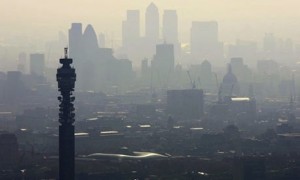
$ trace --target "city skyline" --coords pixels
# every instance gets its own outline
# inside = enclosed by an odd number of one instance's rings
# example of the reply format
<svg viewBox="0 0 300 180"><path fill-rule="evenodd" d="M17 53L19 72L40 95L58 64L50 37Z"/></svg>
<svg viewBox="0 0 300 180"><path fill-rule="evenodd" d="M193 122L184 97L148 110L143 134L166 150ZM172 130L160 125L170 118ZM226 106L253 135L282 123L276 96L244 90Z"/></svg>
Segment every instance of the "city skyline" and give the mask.
<svg viewBox="0 0 300 180"><path fill-rule="evenodd" d="M145 24L144 15L147 6L152 2L157 6L161 21L164 9L172 9L177 10L179 25L179 42L188 42L189 38L189 31L192 21L218 21L220 28L220 40L228 43L232 43L237 39L254 40L258 41L263 37L265 33L273 33L282 38L291 38L298 42L300 41L298 37L300 30L300 16L295 5L297 4L297 0L279 1L273 1L269 0L257 1L211 1L203 0L199 1L191 0L188 2L178 0L172 1L159 1L155 0L151 1L139 1L135 0L131 1L126 0L120 1L100 1L89 0L84 3L80 1L72 1L72 3L65 1L40 2L36 0L31 0L24 2L15 0L11 1L3 0L5 6L1 6L1 11L2 15L0 19L3 28L0 31L0 43L3 44L16 42L15 38L19 38L17 42L28 39L34 41L48 41L56 36L58 31L65 31L71 22L81 22L84 24L92 24L97 32L102 32L114 39L115 43L121 44L121 22L125 19L127 10L136 9L140 10L141 18L141 34L144 35L145 31L143 24ZM278 14L278 9L285 6L287 10ZM162 20L159 25L162 26Z"/></svg>
<svg viewBox="0 0 300 180"><path fill-rule="evenodd" d="M228 180L273 180L300 179L300 36L300 16L297 6L299 0L162 0L144 0L85 0L44 1L36 0L1 0L6 5L0 7L0 160L0 179L48 179L71 180L115 179L193 179Z"/></svg>

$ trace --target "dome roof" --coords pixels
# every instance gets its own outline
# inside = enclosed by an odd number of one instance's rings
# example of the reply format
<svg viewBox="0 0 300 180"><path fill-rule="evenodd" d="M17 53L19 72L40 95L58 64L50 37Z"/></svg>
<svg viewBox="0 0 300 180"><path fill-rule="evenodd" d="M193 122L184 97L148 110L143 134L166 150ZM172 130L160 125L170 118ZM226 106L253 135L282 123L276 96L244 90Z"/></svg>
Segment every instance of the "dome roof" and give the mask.
<svg viewBox="0 0 300 180"><path fill-rule="evenodd" d="M224 76L223 81L224 84L236 84L238 81L236 77L232 72L231 66L229 64L228 69L228 71L226 75Z"/></svg>
<svg viewBox="0 0 300 180"><path fill-rule="evenodd" d="M204 60L201 64L201 66L207 68L211 68L211 65L209 61L208 60Z"/></svg>
<svg viewBox="0 0 300 180"><path fill-rule="evenodd" d="M233 84L237 83L237 79L235 75L232 73L228 73L224 76L223 81L223 83L229 84Z"/></svg>

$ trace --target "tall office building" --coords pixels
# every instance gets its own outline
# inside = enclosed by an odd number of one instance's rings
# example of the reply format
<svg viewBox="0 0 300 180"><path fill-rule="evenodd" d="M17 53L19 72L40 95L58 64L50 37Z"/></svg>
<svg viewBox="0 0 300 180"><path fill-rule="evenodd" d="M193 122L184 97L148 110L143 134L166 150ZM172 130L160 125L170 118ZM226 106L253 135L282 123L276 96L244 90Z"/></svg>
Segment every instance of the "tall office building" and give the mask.
<svg viewBox="0 0 300 180"><path fill-rule="evenodd" d="M101 91L108 90L112 86L119 85L119 88L128 87L128 79L132 79L133 74L132 71L132 65L130 61L124 60L116 59L113 54L113 50L109 48L99 48L97 37L97 35L92 25L89 25L85 28L83 34L81 24L76 23L72 25L69 31L69 38L70 48L73 46L73 51L70 50L70 55L74 61L74 66L76 70L80 76L78 76L76 89L83 91ZM75 44L77 43L81 45Z"/></svg>
<svg viewBox="0 0 300 180"><path fill-rule="evenodd" d="M127 13L127 18L122 24L122 43L125 48L135 45L138 41L140 37L140 14L139 10L128 10Z"/></svg>
<svg viewBox="0 0 300 180"><path fill-rule="evenodd" d="M82 32L82 24L80 23L72 23L71 27L69 30L69 47L70 49L69 54L72 59L74 59L74 66L77 70L79 74L81 74L82 75L78 77L78 87L79 89L83 89L91 84L92 84L89 80L90 77L95 77L94 73L95 71L95 64L94 64L98 59L98 42L96 33L93 27L89 24L84 30L84 32Z"/></svg>
<svg viewBox="0 0 300 180"><path fill-rule="evenodd" d="M32 75L43 76L44 76L45 66L45 59L44 54L40 54L36 53L38 54L30 54L30 72Z"/></svg>
<svg viewBox="0 0 300 180"><path fill-rule="evenodd" d="M141 46L144 48L140 48L139 52L144 56L139 59L145 58L151 58L155 52L155 47L159 40L159 12L157 6L153 3L152 3L147 7L145 17L145 35L141 40Z"/></svg>
<svg viewBox="0 0 300 180"><path fill-rule="evenodd" d="M191 42L190 40L191 50L192 56L194 60L201 60L206 59L212 63L221 62L223 58L223 45L219 42L218 33L218 23L215 21L207 21L202 22L198 21L194 21L193 23L192 21L191 36Z"/></svg>
<svg viewBox="0 0 300 180"><path fill-rule="evenodd" d="M171 44L160 44L156 46L156 53L151 63L152 72L153 76L153 81L154 85L156 84L157 86L164 87L168 85L168 82L171 78L174 71L174 46Z"/></svg>
<svg viewBox="0 0 300 180"><path fill-rule="evenodd" d="M174 46L171 44L160 44L156 46L156 53L154 57L152 62L156 64L153 65L157 65L157 68L164 68L164 70L171 71L175 70L174 69Z"/></svg>
<svg viewBox="0 0 300 180"><path fill-rule="evenodd" d="M27 70L26 64L27 66L26 58L27 60L26 55L26 53L22 52L23 53L19 53L18 58L18 71L22 72L24 75L26 72L26 68Z"/></svg>
<svg viewBox="0 0 300 180"><path fill-rule="evenodd" d="M81 52L84 57L81 62L81 66L77 68L79 73L83 74L82 75L78 77L78 87L84 90L89 90L94 89L95 85L96 84L92 82L95 82L96 78L97 64L99 60L99 50L97 36L95 31L93 27L89 24L85 29L82 37L83 41L83 48Z"/></svg>
<svg viewBox="0 0 300 180"><path fill-rule="evenodd" d="M22 73L18 71L8 71L7 73L7 77L4 85L3 94L3 98L4 102L8 104L12 104L22 102L22 97L24 97L25 88L24 84L22 80Z"/></svg>
<svg viewBox="0 0 300 180"><path fill-rule="evenodd" d="M76 65L79 61L80 63L81 56L80 52L81 52L83 46L82 41L82 24L80 23L72 23L71 28L69 30L69 54L74 60L74 64Z"/></svg>
<svg viewBox="0 0 300 180"><path fill-rule="evenodd" d="M163 16L163 28L162 30L163 40L166 42L174 45L174 51L175 59L179 60L181 53L181 48L180 44L178 40L178 19L176 10L165 10Z"/></svg>
<svg viewBox="0 0 300 180"><path fill-rule="evenodd" d="M151 3L147 8L146 12L145 21L145 37L150 40L157 41L159 38L159 12L157 6L153 3Z"/></svg>
<svg viewBox="0 0 300 180"><path fill-rule="evenodd" d="M99 48L105 48L106 46L106 41L104 33L100 33L98 36L98 44Z"/></svg>
<svg viewBox="0 0 300 180"><path fill-rule="evenodd" d="M87 52L87 54L85 54L85 56L91 53L92 50L93 54L96 50L97 52L98 46L98 42L96 33L93 27L89 24L86 28L84 32L82 37L83 41L83 45L84 45L85 52Z"/></svg>
<svg viewBox="0 0 300 180"><path fill-rule="evenodd" d="M163 40L167 42L167 43L176 44L178 43L178 19L176 10L165 10L163 16Z"/></svg>
<svg viewBox="0 0 300 180"><path fill-rule="evenodd" d="M144 57L142 56L141 55L141 51L137 51L138 48L142 49L140 43L141 38L140 37L140 11L138 10L128 10L127 13L127 18L126 20L122 22L122 53L128 58L137 61Z"/></svg>

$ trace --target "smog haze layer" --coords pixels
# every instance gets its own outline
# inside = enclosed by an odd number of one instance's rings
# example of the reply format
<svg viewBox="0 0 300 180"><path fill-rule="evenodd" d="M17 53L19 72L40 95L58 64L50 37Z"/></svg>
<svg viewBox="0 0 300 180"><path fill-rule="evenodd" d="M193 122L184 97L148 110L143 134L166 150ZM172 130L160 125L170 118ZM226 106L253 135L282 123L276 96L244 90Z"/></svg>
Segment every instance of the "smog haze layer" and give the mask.
<svg viewBox="0 0 300 180"><path fill-rule="evenodd" d="M153 1L159 8L160 15L161 17L164 9L176 9L178 13L179 23L179 40L182 42L188 42L189 38L189 33L192 21L203 20L216 20L219 24L220 40L226 42L233 42L237 39L255 40L259 40L263 37L265 33L273 33L278 36L284 38L292 38L295 42L299 42L300 26L299 0L199 0L107 0L65 0L61 1L55 0L51 1L45 0L1 0L0 13L0 20L1 24L0 35L0 43L7 43L13 42L18 43L21 39L39 41L43 42L52 39L57 36L57 31L66 31L72 22L81 22L85 24L92 24L97 32L103 32L108 35L116 41L120 41L121 37L121 23L126 17L126 10L131 9L137 9L141 10L141 25L143 35L144 14L146 7Z"/></svg>

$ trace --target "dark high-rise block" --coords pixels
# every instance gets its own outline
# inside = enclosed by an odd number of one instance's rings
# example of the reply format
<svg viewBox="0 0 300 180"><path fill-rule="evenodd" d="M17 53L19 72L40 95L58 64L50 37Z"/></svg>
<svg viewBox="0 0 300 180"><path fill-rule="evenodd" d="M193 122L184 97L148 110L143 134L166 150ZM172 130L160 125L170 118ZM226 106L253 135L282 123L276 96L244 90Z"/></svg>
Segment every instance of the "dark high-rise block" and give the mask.
<svg viewBox="0 0 300 180"><path fill-rule="evenodd" d="M44 54L41 54L38 53L34 54L30 54L30 72L32 75L43 76L44 76L45 66L45 58Z"/></svg>
<svg viewBox="0 0 300 180"><path fill-rule="evenodd" d="M200 118L203 114L204 102L203 94L203 90L197 89L188 89L184 90L168 90L167 93L167 112L171 115L177 118L186 119L196 119Z"/></svg>
<svg viewBox="0 0 300 180"><path fill-rule="evenodd" d="M1 145L0 154L0 160L1 158L0 164L0 168L6 169L17 166L19 156L18 147L17 136L16 138L15 134L5 133L1 133L0 131L0 147Z"/></svg>
<svg viewBox="0 0 300 180"><path fill-rule="evenodd" d="M167 84L169 80L173 76L174 70L174 62L175 64L174 55L174 46L171 44L160 44L156 46L156 53L151 63L151 69L152 73L153 85L163 87L161 86L166 86L169 84Z"/></svg>
<svg viewBox="0 0 300 180"><path fill-rule="evenodd" d="M174 46L171 44L160 44L156 46L156 53L154 57L153 62L154 67L160 68L164 68L161 70L166 71L173 71L174 69L175 60L174 59Z"/></svg>
<svg viewBox="0 0 300 180"><path fill-rule="evenodd" d="M24 96L25 91L25 87L23 81L21 80L22 74L21 72L17 71L8 71L7 74L6 79L3 90L3 98L4 102L8 104L12 103L12 104L21 102L21 100Z"/></svg>

